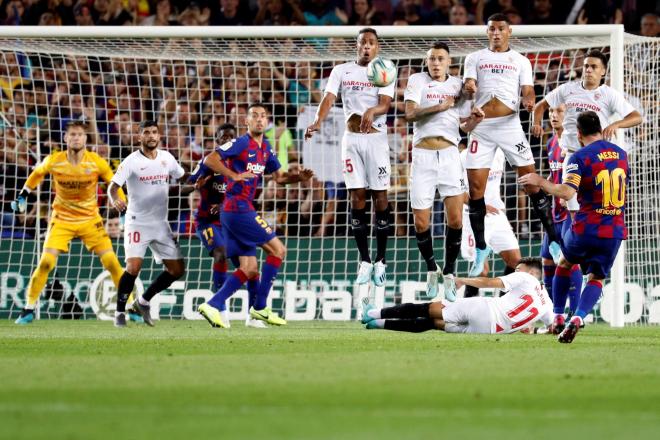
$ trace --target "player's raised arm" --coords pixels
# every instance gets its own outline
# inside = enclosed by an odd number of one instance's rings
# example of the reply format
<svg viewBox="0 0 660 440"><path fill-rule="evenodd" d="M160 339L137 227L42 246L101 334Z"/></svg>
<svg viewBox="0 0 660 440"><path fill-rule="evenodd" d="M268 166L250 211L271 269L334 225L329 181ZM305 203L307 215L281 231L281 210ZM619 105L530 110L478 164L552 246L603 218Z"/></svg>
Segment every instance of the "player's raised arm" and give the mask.
<svg viewBox="0 0 660 440"><path fill-rule="evenodd" d="M457 277L455 279L456 287L457 289L464 285L471 286L481 289L482 288L494 288L503 289L505 286L504 282L499 278L479 277L469 278L465 278Z"/></svg>
<svg viewBox="0 0 660 440"><path fill-rule="evenodd" d="M238 173L228 168L224 163L219 152L215 151L208 155L200 162L199 167L193 174L191 178L202 176L212 172L218 173L235 181L242 181L254 178L256 175L250 172Z"/></svg>
<svg viewBox="0 0 660 440"><path fill-rule="evenodd" d="M27 180L16 199L10 203L12 210L21 214L25 212L27 208L27 199L30 193L36 189L44 179L46 175L50 173L51 159L51 154L45 158L43 162L37 166L35 168L29 175Z"/></svg>
<svg viewBox="0 0 660 440"><path fill-rule="evenodd" d="M533 115L533 124L531 130L533 136L537 137L541 137L543 133L542 121L545 111L550 107L548 103L545 98L540 101L534 106Z"/></svg>

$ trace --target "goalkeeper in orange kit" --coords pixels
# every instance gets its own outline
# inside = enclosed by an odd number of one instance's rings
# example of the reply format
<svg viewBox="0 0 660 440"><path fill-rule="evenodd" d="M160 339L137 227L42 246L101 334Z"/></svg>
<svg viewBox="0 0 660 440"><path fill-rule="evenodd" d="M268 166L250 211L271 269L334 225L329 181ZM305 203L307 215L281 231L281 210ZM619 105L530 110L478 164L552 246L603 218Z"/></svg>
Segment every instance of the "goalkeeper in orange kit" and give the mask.
<svg viewBox="0 0 660 440"><path fill-rule="evenodd" d="M112 244L104 228L97 201L97 186L99 179L110 183L113 173L108 163L97 154L86 150L87 137L85 124L80 121L72 121L67 126L64 137L67 147L65 151L56 152L46 157L31 173L16 201L12 202L12 209L20 213L25 212L27 205L27 197L41 182L47 174L51 174L55 189L55 199L52 206L52 213L42 255L28 285L26 305L16 322L18 324L30 324L35 318L34 309L50 273L54 269L59 253L68 251L71 240L78 236L88 249L98 255L104 268L110 272L115 287L124 272L113 249Z"/></svg>

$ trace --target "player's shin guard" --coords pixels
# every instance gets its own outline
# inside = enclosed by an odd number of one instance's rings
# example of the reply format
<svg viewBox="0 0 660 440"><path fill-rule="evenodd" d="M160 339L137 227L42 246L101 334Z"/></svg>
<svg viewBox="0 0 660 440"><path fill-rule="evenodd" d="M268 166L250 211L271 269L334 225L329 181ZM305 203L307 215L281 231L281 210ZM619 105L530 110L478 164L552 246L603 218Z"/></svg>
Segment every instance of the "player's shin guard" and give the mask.
<svg viewBox="0 0 660 440"><path fill-rule="evenodd" d="M207 303L213 307L219 310L225 305L226 300L238 290L248 279L244 272L240 269L238 269L228 276L222 287Z"/></svg>
<svg viewBox="0 0 660 440"><path fill-rule="evenodd" d="M456 270L456 261L461 248L462 234L462 228L454 229L455 228L446 227L445 254L445 262L443 270L443 275L454 274Z"/></svg>
<svg viewBox="0 0 660 440"><path fill-rule="evenodd" d="M485 241L485 230L484 221L486 213L486 207L485 200L483 197L479 199L469 200L469 216L471 228L472 228L475 240L475 246L480 249L486 249L487 245Z"/></svg>
<svg viewBox="0 0 660 440"><path fill-rule="evenodd" d="M417 245L419 249L420 253L425 261L427 266L427 271L431 272L435 272L437 269L437 265L435 261L434 255L433 244L433 240L430 228L425 231L416 233Z"/></svg>
<svg viewBox="0 0 660 440"><path fill-rule="evenodd" d="M361 261L371 262L371 258L369 252L369 245L368 241L369 239L368 235L369 235L367 224L366 211L365 209L351 209L351 226L355 241L360 255Z"/></svg>
<svg viewBox="0 0 660 440"><path fill-rule="evenodd" d="M477 287L465 285L464 297L466 298L479 296L479 290Z"/></svg>
<svg viewBox="0 0 660 440"><path fill-rule="evenodd" d="M561 266L557 266L554 277L552 290L554 299L553 297L554 314L564 314L566 302L571 281L570 277L571 271Z"/></svg>
<svg viewBox="0 0 660 440"><path fill-rule="evenodd" d="M113 252L107 252L100 256L100 260L103 266L110 274L114 284L118 289L119 283L124 271L115 253Z"/></svg>
<svg viewBox="0 0 660 440"><path fill-rule="evenodd" d="M544 229L548 236L550 242L559 242L554 226L552 215L552 198L547 195L544 191L540 190L536 193L528 195L530 199L534 210L542 224Z"/></svg>
<svg viewBox="0 0 660 440"><path fill-rule="evenodd" d="M602 280L592 280L587 282L587 284L581 294L575 315L583 319L591 312L598 301L602 293Z"/></svg>
<svg viewBox="0 0 660 440"><path fill-rule="evenodd" d="M217 291L221 288L225 281L227 276L227 265L226 261L220 261L222 262L217 262L213 264L213 291Z"/></svg>
<svg viewBox="0 0 660 440"><path fill-rule="evenodd" d="M569 309L572 315L574 315L577 309L579 303L580 293L582 290L582 285L583 279L582 272L579 265L574 265L571 271L571 285L568 294L569 305Z"/></svg>
<svg viewBox="0 0 660 440"><path fill-rule="evenodd" d="M553 302L554 303L553 293L552 286L554 275L557 267L553 264L551 265L543 265L543 283L548 293L548 295Z"/></svg>
<svg viewBox="0 0 660 440"><path fill-rule="evenodd" d="M262 266L261 281L258 288L256 300L254 306L254 310L263 310L267 305L267 299L271 289L282 263L282 259L271 255L268 255L265 262Z"/></svg>
<svg viewBox="0 0 660 440"><path fill-rule="evenodd" d="M386 252L390 226L389 221L389 216L390 212L389 207L383 211L376 211L375 215L376 217L376 230L377 252L375 260L376 262L380 261L385 262L385 256Z"/></svg>
<svg viewBox="0 0 660 440"><path fill-rule="evenodd" d="M134 287L137 276L132 275L125 270L119 281L117 291L118 289L116 312L125 312L126 304L131 293Z"/></svg>
<svg viewBox="0 0 660 440"><path fill-rule="evenodd" d="M26 309L34 309L35 307L41 292L46 284L49 274L54 268L56 264L57 258L56 256L48 252L43 252L40 260L32 275L27 289L28 295Z"/></svg>
<svg viewBox="0 0 660 440"><path fill-rule="evenodd" d="M142 300L143 299L148 302L157 294L166 289L175 281L178 279L166 271L163 271L151 284L147 289L142 296Z"/></svg>
<svg viewBox="0 0 660 440"><path fill-rule="evenodd" d="M430 318L418 318L416 319L393 320L389 319L385 320L384 325L384 329L388 330L408 332L419 333L434 329L436 328L434 320Z"/></svg>
<svg viewBox="0 0 660 440"><path fill-rule="evenodd" d="M404 319L425 318L429 318L429 311L430 303L415 304L411 303L405 303L400 305L381 309L380 316L383 319Z"/></svg>

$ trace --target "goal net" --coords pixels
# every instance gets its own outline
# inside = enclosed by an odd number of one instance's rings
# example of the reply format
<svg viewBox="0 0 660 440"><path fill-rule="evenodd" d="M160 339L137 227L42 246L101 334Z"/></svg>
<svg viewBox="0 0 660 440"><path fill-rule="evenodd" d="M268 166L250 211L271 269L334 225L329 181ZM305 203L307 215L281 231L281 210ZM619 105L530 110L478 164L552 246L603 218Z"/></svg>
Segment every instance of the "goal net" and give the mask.
<svg viewBox="0 0 660 440"><path fill-rule="evenodd" d="M68 120L87 121L89 148L108 160L113 169L138 146L138 123L146 118L158 121L163 147L175 155L186 170L214 148L214 133L223 123L233 123L243 135L248 104L263 101L271 112L271 125L267 135L286 171L308 166L316 172L312 183L280 186L266 179L257 196L261 216L274 226L289 248L285 263L271 294L272 307L291 320L321 319L343 320L356 318L360 297L371 294L379 305L424 299L425 269L417 249L408 194L411 128L404 120L403 92L410 74L423 70L422 59L431 42L440 39L450 43L453 75L461 75L464 56L487 45L483 27L424 28L382 28L381 54L398 64L397 91L387 121L393 173L389 196L392 213L387 286L367 292L354 284L358 258L350 232L348 195L342 180L340 141L344 127L340 101L324 123L320 134L310 142L303 141L302 132L311 123L332 66L355 58L355 28L117 29L21 28L0 34L0 144L2 212L0 251L0 318L15 318L24 305L29 278L42 250L53 194L48 177L30 200L27 215L14 215L9 207L34 166L49 153L63 149L63 128ZM612 45L615 26L515 27L511 46L532 60L537 100L564 81L579 78L584 54L594 47L612 54L611 85L622 84L630 102L645 115L645 123L620 135L630 153L632 171L627 219L631 235L594 318L598 320L639 323L660 322L660 278L658 240L660 232L660 164L658 115L659 41L625 35L624 45ZM115 288L97 260L76 238L67 253L60 256L39 303L40 318L108 318L113 315ZM156 317L198 319L195 306L212 295L211 259L196 236L193 214L199 194L176 184L171 189L169 220L186 258L187 275L153 300ZM501 193L524 256L539 256L541 230L511 169L506 168ZM120 220L108 206L105 185L100 185L98 200L118 257L124 261ZM444 231L443 206L437 201L433 210L433 231L437 258L442 259ZM545 146L550 127L541 140L529 137L541 173L548 174ZM162 270L148 253L140 277L139 292ZM246 316L247 292L239 291L230 303L232 320ZM491 274L500 274L504 267L498 256L490 262ZM458 273L466 274L468 263L459 258ZM530 126L530 114L520 113L525 130Z"/></svg>

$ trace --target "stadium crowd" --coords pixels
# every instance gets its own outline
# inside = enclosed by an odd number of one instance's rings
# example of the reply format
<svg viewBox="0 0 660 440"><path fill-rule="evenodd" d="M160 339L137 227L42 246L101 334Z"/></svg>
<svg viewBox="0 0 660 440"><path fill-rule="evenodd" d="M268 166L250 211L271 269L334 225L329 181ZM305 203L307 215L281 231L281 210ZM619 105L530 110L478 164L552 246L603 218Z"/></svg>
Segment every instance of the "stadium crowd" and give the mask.
<svg viewBox="0 0 660 440"><path fill-rule="evenodd" d="M215 146L215 131L226 122L237 126L239 135L244 134L247 105L256 102L267 102L272 116L267 136L285 170L310 164L310 153L306 156L301 134L313 116L333 63L295 62L190 61L36 55L29 56L16 52L0 53L0 86L2 113L0 120L0 186L3 236L34 236L36 226L45 230L49 203L32 203L30 212L15 217L8 206L24 183L31 167L50 152L62 149L62 133L68 121L81 119L87 123L89 147L110 161L113 169L138 146L138 123L144 119L158 120L163 147L172 153L188 171ZM539 14L539 9L569 11L573 2L551 1L517 2L509 0L473 1L464 5L446 0L427 2L403 0L397 3L356 0L347 7L343 3L318 0L298 4L295 0L192 2L161 0L29 1L11 0L2 2L3 22L9 24L111 25L116 24L169 25L211 24L216 25L265 24L447 24L473 23L496 11L525 11L523 23L563 23L566 17ZM258 199L265 219L277 226L280 234L305 237L348 234L346 226L348 213L347 192L343 184L338 148L343 128L341 111L319 141L336 144L335 155L315 159L317 177L310 182L285 188L267 181ZM409 75L421 70L420 60L400 61L395 98L388 119L393 175L393 212L396 235L412 235L407 183L412 136L403 116L403 95ZM553 86L581 76L580 50L551 61L546 70L537 72L537 96L544 96ZM194 235L193 212L200 194L190 188L174 188L171 212L172 227L181 237ZM513 174L507 178L505 190L521 238L541 230L527 219L526 197L519 192ZM112 236L119 237L118 219L107 207L104 188L99 188L99 199ZM646 14L642 22L642 33L657 35L657 15L653 33ZM541 140L533 144L535 158L543 158ZM442 210L438 202L434 224L442 225ZM460 22L451 16L462 7L466 17ZM459 62L452 67L452 75L461 75ZM616 7L610 21L622 19ZM39 209L42 225L34 224ZM522 111L521 120L526 121L528 115ZM360 15L361 8L367 8L368 13Z"/></svg>

